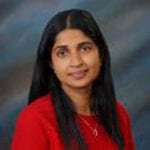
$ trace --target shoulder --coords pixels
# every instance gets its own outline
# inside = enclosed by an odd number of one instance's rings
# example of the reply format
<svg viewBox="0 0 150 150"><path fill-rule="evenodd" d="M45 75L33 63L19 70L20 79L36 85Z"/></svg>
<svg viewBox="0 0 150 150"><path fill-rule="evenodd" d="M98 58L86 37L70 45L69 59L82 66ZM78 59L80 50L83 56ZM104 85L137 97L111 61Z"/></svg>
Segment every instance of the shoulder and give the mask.
<svg viewBox="0 0 150 150"><path fill-rule="evenodd" d="M30 120L30 123L37 121L40 122L38 121L46 120L51 119L49 120L54 120L55 115L53 106L51 100L51 96L52 95L48 94L47 95L40 97L36 100L24 108L19 114L17 118L17 122L29 123Z"/></svg>
<svg viewBox="0 0 150 150"><path fill-rule="evenodd" d="M135 146L132 132L132 129L130 117L126 109L121 102L117 102L117 111L118 119L121 131L123 135L125 144L125 149L135 150Z"/></svg>
<svg viewBox="0 0 150 150"><path fill-rule="evenodd" d="M38 98L33 102L26 107L25 110L30 110L28 111L32 110L40 112L47 111L53 108L52 103L52 98L51 94L47 94Z"/></svg>
<svg viewBox="0 0 150 150"><path fill-rule="evenodd" d="M117 101L117 111L120 115L120 113L123 114L127 114L127 111L125 107L122 103L121 101Z"/></svg>
<svg viewBox="0 0 150 150"><path fill-rule="evenodd" d="M56 122L51 101L51 97L50 95L46 95L44 96L39 98L34 102L27 106L22 110L17 118L16 122L15 129L13 136L12 145L12 149L14 150L25 149L23 150L32 149L48 149L49 145L49 137L53 136L54 132L56 128ZM23 149L22 146L22 145L24 145Z"/></svg>
<svg viewBox="0 0 150 150"><path fill-rule="evenodd" d="M120 126L121 129L125 139L129 138L130 136L131 138L131 131L132 133L131 128L132 128L131 125L130 117L128 113L126 108L125 108L121 102L118 102L117 105L117 109L118 119Z"/></svg>
<svg viewBox="0 0 150 150"><path fill-rule="evenodd" d="M128 112L127 111L127 110L119 100L117 103L117 113L119 118L121 122L129 122L130 121Z"/></svg>

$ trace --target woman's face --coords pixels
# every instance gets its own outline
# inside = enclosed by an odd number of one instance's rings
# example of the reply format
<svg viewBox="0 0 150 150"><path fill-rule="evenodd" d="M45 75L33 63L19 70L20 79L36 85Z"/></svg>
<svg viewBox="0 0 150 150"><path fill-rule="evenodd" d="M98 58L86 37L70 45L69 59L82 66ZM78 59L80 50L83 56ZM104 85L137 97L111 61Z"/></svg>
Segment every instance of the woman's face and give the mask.
<svg viewBox="0 0 150 150"><path fill-rule="evenodd" d="M52 49L51 60L52 60L51 65L53 69L63 88L76 88L74 89L81 88L87 88L91 87L93 81L95 80L99 73L100 69L100 60L99 55L98 48L93 41L80 30L76 29L66 29L62 31L56 36L56 39L54 45Z"/></svg>

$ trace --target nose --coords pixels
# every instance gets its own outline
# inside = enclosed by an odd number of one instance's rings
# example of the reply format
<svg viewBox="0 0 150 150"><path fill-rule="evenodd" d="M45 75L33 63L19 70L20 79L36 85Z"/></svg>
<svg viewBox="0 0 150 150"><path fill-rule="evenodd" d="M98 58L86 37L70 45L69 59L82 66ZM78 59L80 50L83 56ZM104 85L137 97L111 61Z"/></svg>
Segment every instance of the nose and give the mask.
<svg viewBox="0 0 150 150"><path fill-rule="evenodd" d="M70 61L70 66L72 67L76 67L74 68L79 67L83 65L83 60L79 53L73 53L71 56Z"/></svg>

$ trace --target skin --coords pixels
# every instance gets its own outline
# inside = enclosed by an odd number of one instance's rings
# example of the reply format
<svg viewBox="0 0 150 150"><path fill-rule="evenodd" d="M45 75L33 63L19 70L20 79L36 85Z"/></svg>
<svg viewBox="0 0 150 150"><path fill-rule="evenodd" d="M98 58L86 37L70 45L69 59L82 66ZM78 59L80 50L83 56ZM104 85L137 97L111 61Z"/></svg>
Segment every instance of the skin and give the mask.
<svg viewBox="0 0 150 150"><path fill-rule="evenodd" d="M100 60L99 55L98 48L94 42L80 30L76 29L66 29L62 31L56 36L56 39L54 45L52 49L51 60L52 58L52 63L51 65L56 75L60 81L63 89L73 102L76 108L77 113L89 115L91 115L90 109L89 108L90 94L93 81L95 80L98 75L100 71Z"/></svg>

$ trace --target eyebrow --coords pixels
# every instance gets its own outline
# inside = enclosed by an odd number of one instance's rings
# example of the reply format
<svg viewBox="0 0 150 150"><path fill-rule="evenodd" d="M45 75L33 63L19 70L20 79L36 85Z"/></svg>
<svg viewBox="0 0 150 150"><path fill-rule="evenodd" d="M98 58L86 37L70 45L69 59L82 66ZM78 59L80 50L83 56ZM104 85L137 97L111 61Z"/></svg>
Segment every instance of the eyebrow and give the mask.
<svg viewBox="0 0 150 150"><path fill-rule="evenodd" d="M55 51L58 49L68 48L68 46L66 45L59 45L61 46L57 46L52 50Z"/></svg>
<svg viewBox="0 0 150 150"><path fill-rule="evenodd" d="M88 45L93 46L95 44L92 42L87 41L79 43L77 47L79 48L85 45Z"/></svg>
<svg viewBox="0 0 150 150"><path fill-rule="evenodd" d="M91 46L94 45L94 42L86 41L82 42L77 44L77 48L79 48L86 44L91 45ZM66 45L58 45L60 46L56 46L53 50L54 51L56 51L56 49L60 49L67 48L69 47Z"/></svg>

